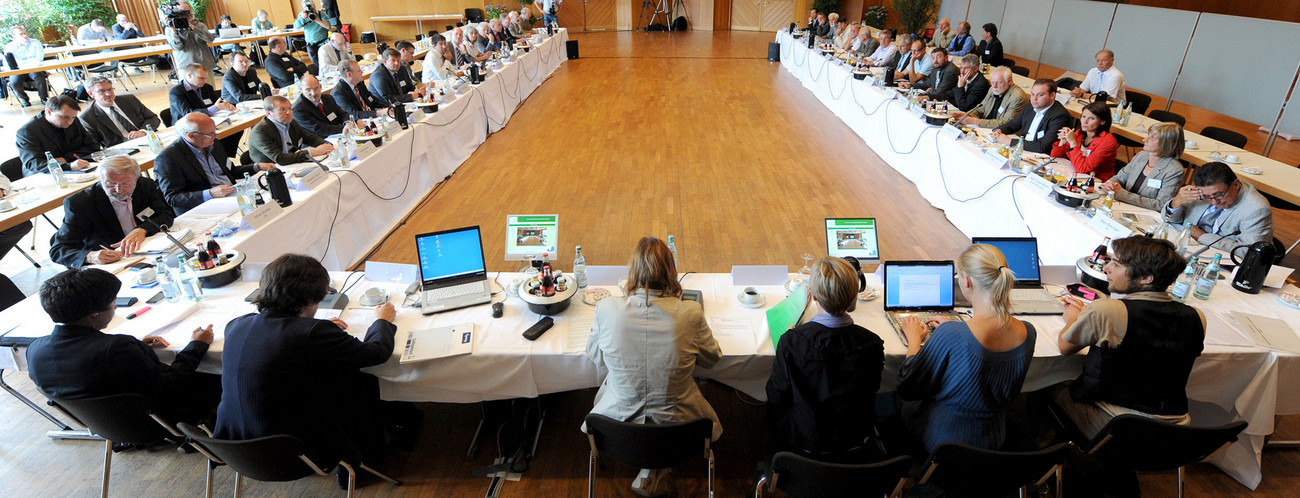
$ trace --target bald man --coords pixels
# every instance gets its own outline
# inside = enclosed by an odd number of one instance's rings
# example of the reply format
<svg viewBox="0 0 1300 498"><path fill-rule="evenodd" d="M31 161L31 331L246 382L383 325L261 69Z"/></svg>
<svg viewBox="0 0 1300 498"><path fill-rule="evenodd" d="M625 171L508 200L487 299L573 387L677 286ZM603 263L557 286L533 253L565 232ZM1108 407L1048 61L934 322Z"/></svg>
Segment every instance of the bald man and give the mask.
<svg viewBox="0 0 1300 498"><path fill-rule="evenodd" d="M211 199L225 197L234 193L233 183L241 180L245 174L252 174L271 168L273 163L267 163L233 166L217 136L217 126L209 116L195 112L183 116L175 125L179 137L155 159L155 176L167 202L179 215Z"/></svg>
<svg viewBox="0 0 1300 498"><path fill-rule="evenodd" d="M301 94L293 104L293 117L304 128L317 136L324 137L341 133L344 127L349 120L349 114L339 107L331 95L323 93L321 85L316 77L307 74L302 80L299 86Z"/></svg>

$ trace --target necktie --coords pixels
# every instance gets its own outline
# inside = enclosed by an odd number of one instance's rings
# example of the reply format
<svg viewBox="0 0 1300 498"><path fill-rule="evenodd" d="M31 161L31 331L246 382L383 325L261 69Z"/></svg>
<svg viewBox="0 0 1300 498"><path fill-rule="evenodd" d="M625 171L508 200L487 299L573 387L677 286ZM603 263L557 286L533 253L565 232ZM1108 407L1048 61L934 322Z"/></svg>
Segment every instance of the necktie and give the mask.
<svg viewBox="0 0 1300 498"><path fill-rule="evenodd" d="M128 134L128 131L121 121L121 117L115 107L110 109L107 115L109 116L110 120L115 126L121 136L125 139Z"/></svg>
<svg viewBox="0 0 1300 498"><path fill-rule="evenodd" d="M129 129L135 129L135 124L117 107L115 105L112 109L116 115L117 119L119 122L119 126L123 126Z"/></svg>
<svg viewBox="0 0 1300 498"><path fill-rule="evenodd" d="M362 107L363 111L371 111L370 107L366 104L365 99L362 95L360 88L360 83L353 89L355 90Z"/></svg>
<svg viewBox="0 0 1300 498"><path fill-rule="evenodd" d="M1216 206L1211 205L1205 210L1196 226L1209 233L1214 233L1214 225L1218 218L1222 213L1224 211Z"/></svg>
<svg viewBox="0 0 1300 498"><path fill-rule="evenodd" d="M321 112L323 116L328 116L328 112L327 114L325 110L323 103L317 103L317 105Z"/></svg>

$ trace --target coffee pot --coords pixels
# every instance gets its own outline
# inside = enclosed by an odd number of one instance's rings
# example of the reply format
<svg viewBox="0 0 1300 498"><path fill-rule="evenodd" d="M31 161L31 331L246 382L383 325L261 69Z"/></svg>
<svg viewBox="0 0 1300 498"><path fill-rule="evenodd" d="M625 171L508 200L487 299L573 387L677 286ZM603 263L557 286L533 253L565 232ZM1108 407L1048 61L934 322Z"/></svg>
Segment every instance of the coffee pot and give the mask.
<svg viewBox="0 0 1300 498"><path fill-rule="evenodd" d="M258 179L258 185L263 188L269 190L273 199L282 207L289 207L293 202L290 196L287 182L283 170L273 167L266 171L264 175Z"/></svg>
<svg viewBox="0 0 1300 498"><path fill-rule="evenodd" d="M1258 294L1261 290L1276 255L1276 249L1270 241L1260 241L1248 246L1244 245L1234 248L1231 253L1233 262L1239 266L1231 284L1234 289L1250 294ZM1237 255L1238 249L1246 249L1245 256L1239 261Z"/></svg>

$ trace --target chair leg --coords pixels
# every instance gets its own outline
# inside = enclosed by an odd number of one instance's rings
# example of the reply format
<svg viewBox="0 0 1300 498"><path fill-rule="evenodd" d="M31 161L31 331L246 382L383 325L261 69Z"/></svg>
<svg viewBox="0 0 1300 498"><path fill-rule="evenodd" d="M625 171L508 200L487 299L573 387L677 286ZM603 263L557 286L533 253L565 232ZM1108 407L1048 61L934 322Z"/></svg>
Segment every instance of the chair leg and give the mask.
<svg viewBox="0 0 1300 498"><path fill-rule="evenodd" d="M378 471L371 468L364 464L361 464L360 467L364 470L395 486L399 486L402 485L402 482L386 475Z"/></svg>
<svg viewBox="0 0 1300 498"><path fill-rule="evenodd" d="M713 449L709 448L707 452L708 478L708 498L714 498L714 474L715 466Z"/></svg>
<svg viewBox="0 0 1300 498"><path fill-rule="evenodd" d="M1183 498L1184 494L1184 473L1185 467L1181 466L1178 469L1178 498Z"/></svg>
<svg viewBox="0 0 1300 498"><path fill-rule="evenodd" d="M205 491L204 498L212 498L213 480L213 476L215 463L212 460L208 459L205 464Z"/></svg>
<svg viewBox="0 0 1300 498"><path fill-rule="evenodd" d="M1055 470L1056 486L1056 498L1062 498L1063 480L1063 470L1061 465L1058 465Z"/></svg>
<svg viewBox="0 0 1300 498"><path fill-rule="evenodd" d="M107 498L109 487L113 442L111 440L105 439L105 452L103 474L102 479L101 498Z"/></svg>
<svg viewBox="0 0 1300 498"><path fill-rule="evenodd" d="M594 477L596 456L595 452L589 452L589 459L587 495L588 498L594 498Z"/></svg>
<svg viewBox="0 0 1300 498"><path fill-rule="evenodd" d="M754 498L761 498L763 493L763 486L767 483L768 477L764 474L758 481L755 487Z"/></svg>
<svg viewBox="0 0 1300 498"><path fill-rule="evenodd" d="M347 472L348 478L347 498L351 498L355 487L355 472L351 465L347 464L346 462L340 461L339 465Z"/></svg>
<svg viewBox="0 0 1300 498"><path fill-rule="evenodd" d="M40 264L30 256L27 252L23 250L19 247L15 246L14 249L25 258L36 268L41 268Z"/></svg>
<svg viewBox="0 0 1300 498"><path fill-rule="evenodd" d="M235 473L234 498L240 498L242 494L242 475L238 472Z"/></svg>

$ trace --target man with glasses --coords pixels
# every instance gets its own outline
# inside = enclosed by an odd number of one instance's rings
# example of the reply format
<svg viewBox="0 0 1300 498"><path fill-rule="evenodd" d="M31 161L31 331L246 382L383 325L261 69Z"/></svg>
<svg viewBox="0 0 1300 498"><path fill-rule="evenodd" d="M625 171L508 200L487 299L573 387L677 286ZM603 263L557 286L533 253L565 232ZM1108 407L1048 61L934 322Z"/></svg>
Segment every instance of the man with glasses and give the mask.
<svg viewBox="0 0 1300 498"><path fill-rule="evenodd" d="M174 210L167 204L159 187L152 179L141 176L139 165L128 156L120 155L106 158L98 169L100 184L72 195L64 200L64 221L55 236L50 249L50 259L69 268L77 268L87 264L106 264L115 262L137 251L147 236L157 233L161 225L171 225L175 218Z"/></svg>
<svg viewBox="0 0 1300 498"><path fill-rule="evenodd" d="M967 113L958 112L953 114L960 119L959 124L976 125L982 128L995 128L1003 125L1019 114L1029 102L1029 96L1022 90L1013 84L1013 74L1009 67L1002 66L991 69L989 75L989 90L981 102Z"/></svg>
<svg viewBox="0 0 1300 498"><path fill-rule="evenodd" d="M137 97L128 94L116 95L111 78L96 76L89 80L88 87L94 102L81 112L80 117L81 123L97 142L104 147L110 147L126 141L146 136L145 127L151 125L155 130L161 128L161 121L155 113L142 104Z"/></svg>
<svg viewBox="0 0 1300 498"><path fill-rule="evenodd" d="M979 72L980 64L979 58L970 53L960 58L958 78L956 84L950 92L947 100L962 111L969 111L982 102L990 90L990 82Z"/></svg>
<svg viewBox="0 0 1300 498"><path fill-rule="evenodd" d="M54 158L65 171L81 171L89 168L88 159L92 153L100 149L98 142L78 122L78 113L81 107L73 97L58 95L47 100L45 110L34 117L20 128L16 135L16 144L19 150L24 176L48 173L46 152L50 152Z"/></svg>
<svg viewBox="0 0 1300 498"><path fill-rule="evenodd" d="M333 152L334 146L318 136L307 131L294 120L291 103L288 99L280 96L270 96L263 102L268 115L253 128L250 137L250 155L253 160L259 162L271 162L282 165L312 161L312 156L320 156Z"/></svg>
<svg viewBox="0 0 1300 498"><path fill-rule="evenodd" d="M1240 181L1228 165L1220 162L1211 162L1198 167L1192 176L1191 185L1183 186L1173 198L1162 209L1165 221L1175 224L1192 223L1191 232L1198 243L1229 252L1239 246L1272 240L1274 227L1271 208L1266 199L1251 184Z"/></svg>
<svg viewBox="0 0 1300 498"><path fill-rule="evenodd" d="M322 92L322 88L317 78L308 74L303 77L299 85L301 94L292 106L294 119L305 129L316 136L325 137L341 133L349 121L349 114L340 107L331 95Z"/></svg>
<svg viewBox="0 0 1300 498"><path fill-rule="evenodd" d="M363 83L364 75L356 61L347 60L339 63L337 68L342 76L331 93L339 107L349 114L350 118L354 120L373 118L380 114L391 115L391 105L381 98L374 96Z"/></svg>
<svg viewBox="0 0 1300 498"><path fill-rule="evenodd" d="M229 196L235 192L234 183L241 180L245 175L272 168L273 164L265 163L236 166L232 165L222 144L218 141L216 123L209 117L200 113L192 113L180 118L175 127L180 137L155 158L155 175L167 201L179 215L211 199Z"/></svg>

